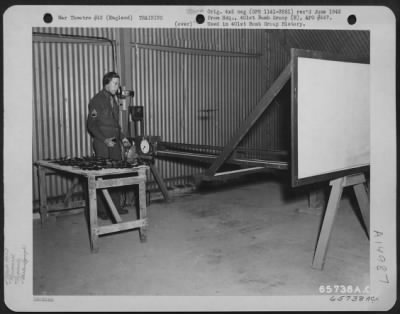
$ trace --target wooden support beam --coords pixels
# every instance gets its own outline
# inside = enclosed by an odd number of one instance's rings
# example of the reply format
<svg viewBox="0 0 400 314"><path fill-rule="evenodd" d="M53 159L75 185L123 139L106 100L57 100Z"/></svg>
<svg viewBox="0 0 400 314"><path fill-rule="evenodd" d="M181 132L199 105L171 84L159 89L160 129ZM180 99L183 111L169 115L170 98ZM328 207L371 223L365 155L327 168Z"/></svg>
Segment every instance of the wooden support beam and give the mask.
<svg viewBox="0 0 400 314"><path fill-rule="evenodd" d="M313 260L312 267L316 269L322 270L324 266L329 242L335 218L340 202L343 190L346 186L353 186L362 215L365 224L367 228L367 232L369 236L369 200L365 184L365 178L364 174L355 174L333 180L329 183L332 187L326 211L322 223L320 232L318 236L317 243Z"/></svg>
<svg viewBox="0 0 400 314"><path fill-rule="evenodd" d="M98 170L86 170L75 167L62 165L49 161L41 160L36 162L36 165L44 167L53 171L59 172L60 171L69 174L73 174L80 175L85 177L92 176L109 176L113 175L117 176L132 175L132 168L105 168ZM134 167L139 171L143 168L148 168L145 166Z"/></svg>
<svg viewBox="0 0 400 314"><path fill-rule="evenodd" d="M370 212L369 208L370 208L368 193L367 192L365 183L361 183L353 186L357 201L359 205L362 216L366 229L366 231L369 238L370 235Z"/></svg>
<svg viewBox="0 0 400 314"><path fill-rule="evenodd" d="M56 212L67 211L74 209L77 209L86 207L86 203L84 200L83 200L71 202L67 205L64 204L66 203L61 203L49 206L48 207L48 214L55 214Z"/></svg>
<svg viewBox="0 0 400 314"><path fill-rule="evenodd" d="M261 99L258 104L242 124L238 130L230 140L222 152L206 172L206 176L213 176L224 162L229 158L233 151L248 132L272 102L279 92L290 78L291 76L291 64L289 63L281 73L266 93Z"/></svg>
<svg viewBox="0 0 400 314"><path fill-rule="evenodd" d="M120 50L120 65L121 85L126 87L129 90L133 88L133 84L132 61L133 60L132 53L132 48L130 44L131 34L131 30L128 28L122 28L119 30Z"/></svg>
<svg viewBox="0 0 400 314"><path fill-rule="evenodd" d="M235 170L216 173L214 176L208 176L204 175L198 177L203 181L226 180L239 177L245 175L247 175L253 173L257 173L262 172L266 170L264 167L254 167L250 168L247 168Z"/></svg>
<svg viewBox="0 0 400 314"><path fill-rule="evenodd" d="M107 189L103 189L101 190L107 202L114 217L117 223L123 222L119 214L117 209L114 204L110 195ZM100 178L99 180L101 180Z"/></svg>
<svg viewBox="0 0 400 314"><path fill-rule="evenodd" d="M84 207L81 207L77 208L69 208L65 210L53 211L48 212L48 216L54 216L58 217L63 216L67 216L79 214L83 213L85 209Z"/></svg>
<svg viewBox="0 0 400 314"><path fill-rule="evenodd" d="M112 224L104 226L100 226L96 228L96 234L99 235L128 230L136 228L140 228L144 227L148 225L147 219L143 219L139 220L123 222L118 224Z"/></svg>
<svg viewBox="0 0 400 314"><path fill-rule="evenodd" d="M74 189L79 185L79 179L78 177L74 177L73 181L72 186L68 191L65 196L64 201L64 205L67 207L69 207L71 202L71 198L73 194Z"/></svg>
<svg viewBox="0 0 400 314"><path fill-rule="evenodd" d="M89 176L88 179L88 195L89 221L90 243L92 253L97 253L99 249L98 242L98 235L96 231L97 229L98 224L97 209L96 180L94 176Z"/></svg>
<svg viewBox="0 0 400 314"><path fill-rule="evenodd" d="M253 166L259 166L264 168L273 169L285 170L288 169L288 163L284 161L267 160L257 159L250 159L234 158L228 160L229 163L236 164L240 166L248 166L246 167Z"/></svg>
<svg viewBox="0 0 400 314"><path fill-rule="evenodd" d="M96 183L96 188L100 189L105 188L112 187L116 187L128 185L138 184L143 181L143 176L137 175L139 176L129 177L122 177L117 179L97 180Z"/></svg>
<svg viewBox="0 0 400 314"><path fill-rule="evenodd" d="M360 184L362 184L367 181L366 180L364 174L357 174L353 175L350 175L345 177L345 182L344 180L343 185L344 187L348 186L352 186Z"/></svg>
<svg viewBox="0 0 400 314"><path fill-rule="evenodd" d="M161 190L162 193L165 200L168 201L170 200L169 193L166 186L164 181L158 171L154 164L151 162L149 162L148 165L149 165L154 178L156 181Z"/></svg>
<svg viewBox="0 0 400 314"><path fill-rule="evenodd" d="M140 241L142 242L146 242L147 240L147 214L146 193L146 187L145 182L143 182L139 184L139 198L138 196L139 204L139 223L143 222L140 227L139 231Z"/></svg>
<svg viewBox="0 0 400 314"><path fill-rule="evenodd" d="M334 222L339 205L343 190L343 184L344 178L339 178L331 181L332 188L327 207L323 221L320 233L318 237L317 244L313 261L312 267L316 269L322 270L324 265L330 237L333 227Z"/></svg>
<svg viewBox="0 0 400 314"><path fill-rule="evenodd" d="M130 46L131 34L131 30L128 28L119 28L119 58L120 62L119 66L120 68L118 71L121 76L121 86L125 87L127 91L128 90L132 90L134 86L133 81L132 60L134 60L132 54L132 47ZM121 125L123 131L127 136L131 136L130 132L131 128L129 126L129 112L127 107L130 103L131 99L121 99L120 103L124 105L120 107Z"/></svg>

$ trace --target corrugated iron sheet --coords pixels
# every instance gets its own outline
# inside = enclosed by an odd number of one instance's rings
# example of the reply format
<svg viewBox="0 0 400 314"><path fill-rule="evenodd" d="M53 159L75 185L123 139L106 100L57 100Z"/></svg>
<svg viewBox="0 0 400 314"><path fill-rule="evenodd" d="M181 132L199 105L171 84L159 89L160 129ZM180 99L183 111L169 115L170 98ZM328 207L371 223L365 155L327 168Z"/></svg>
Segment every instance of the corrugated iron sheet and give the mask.
<svg viewBox="0 0 400 314"><path fill-rule="evenodd" d="M113 68L112 49L111 45L81 42L77 43L69 42L54 42L50 40L47 43L44 35L37 42L34 35L33 50L33 155L33 161L42 159L81 156L91 155L91 146L90 139L86 131L87 106L89 101L102 87L101 79L103 74ZM47 179L48 197L56 197L64 194L71 185L71 178L49 175ZM35 29L34 32L48 32L89 36L93 35L100 36L110 36L110 29L105 31L86 29ZM34 166L33 174L34 200L38 200L38 193L37 170Z"/></svg>
<svg viewBox="0 0 400 314"><path fill-rule="evenodd" d="M264 32L260 31L228 30L163 30L137 29L132 31L132 52L133 58L132 67L136 96L134 101L136 105L143 105L145 109L145 118L146 134L161 136L163 141L194 144L223 146L227 143L244 118L253 108L266 90L266 76L262 66L265 61L262 57ZM163 178L168 179L190 176L203 168L167 161L157 160L157 165ZM254 140L248 140L243 144L248 146L258 142ZM214 54L202 54L203 50L216 52ZM260 139L266 136L260 132L252 137L258 136ZM239 53L230 56L221 52ZM187 52L177 48L188 48Z"/></svg>
<svg viewBox="0 0 400 314"><path fill-rule="evenodd" d="M291 48L306 49L310 50L325 51L346 56L357 57L361 59L369 59L370 53L370 35L369 31L326 30L266 30L267 34L274 40L287 50Z"/></svg>
<svg viewBox="0 0 400 314"><path fill-rule="evenodd" d="M135 90L133 104L145 106L145 132L149 135L159 135L165 141L223 146L290 60L290 48L313 49L369 58L369 31L277 30L180 29L131 29L131 37L133 85L126 88ZM101 87L101 76L114 67L112 58L118 56L107 43L90 41L86 43L81 39L76 42L34 41L33 50L34 83L33 116L33 161L38 159L90 154L90 140L85 128L88 101ZM271 105L239 146L250 148L279 150L288 148L287 135L290 121L285 98ZM156 164L163 178L174 184L186 184L189 176L204 169L196 164L157 160ZM119 43L119 30L112 28L34 28L34 32L109 39L115 43ZM61 196L71 184L69 179L49 176L49 196ZM37 175L34 169L34 198L38 199ZM239 56L230 56L225 53L248 54ZM202 54L201 49L212 53ZM117 58L117 69L121 69Z"/></svg>

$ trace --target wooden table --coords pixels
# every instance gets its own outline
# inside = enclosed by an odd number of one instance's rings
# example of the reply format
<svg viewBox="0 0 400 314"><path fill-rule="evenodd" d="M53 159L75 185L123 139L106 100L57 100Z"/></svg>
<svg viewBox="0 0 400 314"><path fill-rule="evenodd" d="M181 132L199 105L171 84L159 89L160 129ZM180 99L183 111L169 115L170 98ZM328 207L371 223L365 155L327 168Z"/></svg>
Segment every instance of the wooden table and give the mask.
<svg viewBox="0 0 400 314"><path fill-rule="evenodd" d="M139 228L140 240L146 242L147 217L146 204L146 172L149 167L143 165L132 168L124 168L120 169L114 168L107 168L99 170L83 170L77 167L61 165L50 161L41 160L34 163L38 166L39 180L40 214L42 223L45 223L48 216L52 209L47 205L47 192L45 176L49 172L61 172L71 174L75 176L75 183L78 183L78 177L84 178L87 182L87 205L85 201L79 201L71 202L69 199L72 193L69 191L63 205L57 206L52 211L68 210L80 207L84 207L88 208L89 216L89 227L91 252L94 253L98 252L98 238L100 235L107 234L119 231L128 230ZM139 219L128 221L122 221L108 191L109 187L118 187L138 184L139 198ZM97 190L101 190L111 210L113 216L116 222L106 225L99 226L97 212Z"/></svg>

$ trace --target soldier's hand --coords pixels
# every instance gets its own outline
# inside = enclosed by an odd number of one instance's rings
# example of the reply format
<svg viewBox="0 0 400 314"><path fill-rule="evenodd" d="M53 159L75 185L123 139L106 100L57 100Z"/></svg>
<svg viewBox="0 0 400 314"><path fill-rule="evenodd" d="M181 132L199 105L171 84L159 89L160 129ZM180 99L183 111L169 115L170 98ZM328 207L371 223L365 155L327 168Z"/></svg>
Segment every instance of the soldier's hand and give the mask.
<svg viewBox="0 0 400 314"><path fill-rule="evenodd" d="M127 138L123 138L122 141L123 146L129 148L127 147L131 147L131 143L130 142Z"/></svg>
<svg viewBox="0 0 400 314"><path fill-rule="evenodd" d="M104 140L104 144L105 143L107 147L114 147L115 143L116 145L116 141L115 137L111 137L113 138L107 138Z"/></svg>

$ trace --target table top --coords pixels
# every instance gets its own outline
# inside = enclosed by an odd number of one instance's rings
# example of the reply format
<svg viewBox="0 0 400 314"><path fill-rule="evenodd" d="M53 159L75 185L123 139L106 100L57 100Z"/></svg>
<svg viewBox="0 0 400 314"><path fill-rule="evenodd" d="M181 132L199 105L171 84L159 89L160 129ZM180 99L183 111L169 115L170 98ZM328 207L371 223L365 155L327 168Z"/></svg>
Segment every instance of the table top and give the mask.
<svg viewBox="0 0 400 314"><path fill-rule="evenodd" d="M44 167L51 169L89 177L90 176L96 176L119 175L124 174L137 173L140 171L146 171L149 167L145 165L141 165L136 167L128 168L106 168L99 170L84 170L77 167L57 164L57 163L46 160L40 160L35 162L36 165Z"/></svg>

